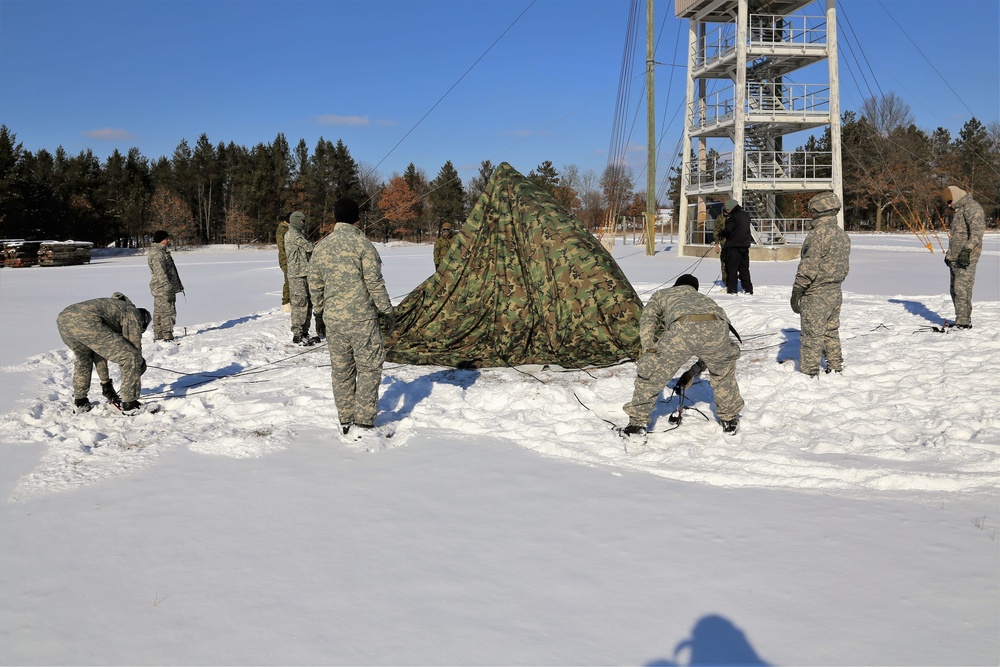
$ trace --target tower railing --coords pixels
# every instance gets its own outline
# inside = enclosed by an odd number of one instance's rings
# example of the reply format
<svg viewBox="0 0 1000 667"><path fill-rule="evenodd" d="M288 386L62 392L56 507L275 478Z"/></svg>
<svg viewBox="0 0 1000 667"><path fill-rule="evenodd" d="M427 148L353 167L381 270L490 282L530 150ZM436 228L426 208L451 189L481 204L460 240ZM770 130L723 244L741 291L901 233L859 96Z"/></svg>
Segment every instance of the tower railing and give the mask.
<svg viewBox="0 0 1000 667"><path fill-rule="evenodd" d="M773 48L777 46L806 48L825 47L827 40L827 24L825 16L751 14L750 19L750 28L747 34L747 47L752 52L762 47ZM718 24L718 26L707 30L699 48L696 44L692 60L695 69L702 69L724 61L735 55L736 45L736 35L732 24Z"/></svg>
<svg viewBox="0 0 1000 667"><path fill-rule="evenodd" d="M748 43L751 49L755 46L781 44L785 45L812 46L825 44L827 33L826 16L782 15L752 14L750 18L750 28L748 32Z"/></svg>
<svg viewBox="0 0 1000 667"><path fill-rule="evenodd" d="M830 179L832 174L832 151L747 151L745 158L745 179L747 183L769 183L776 186L781 184L802 183Z"/></svg>
<svg viewBox="0 0 1000 667"><path fill-rule="evenodd" d="M748 81L745 110L747 116L765 114L777 120L799 118L813 116L822 118L829 114L830 88L828 84L770 83ZM725 125L735 120L735 101L734 88L730 87L692 102L688 109L691 130L697 132Z"/></svg>
<svg viewBox="0 0 1000 667"><path fill-rule="evenodd" d="M710 191L724 189L730 189L733 181L733 162L731 153L724 154L712 154L703 159L696 158L689 161L688 176L686 185L690 191L703 190Z"/></svg>

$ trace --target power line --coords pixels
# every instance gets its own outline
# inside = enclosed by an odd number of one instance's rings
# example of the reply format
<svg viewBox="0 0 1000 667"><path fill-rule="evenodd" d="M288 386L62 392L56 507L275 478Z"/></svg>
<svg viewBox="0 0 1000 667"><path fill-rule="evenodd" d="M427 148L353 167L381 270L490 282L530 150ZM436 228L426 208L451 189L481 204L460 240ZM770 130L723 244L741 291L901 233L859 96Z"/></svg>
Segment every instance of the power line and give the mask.
<svg viewBox="0 0 1000 667"><path fill-rule="evenodd" d="M455 82L407 132L371 170L373 173L431 113L483 59L501 40L528 11L534 5L537 0L532 0L529 4L514 20Z"/></svg>
<svg viewBox="0 0 1000 667"><path fill-rule="evenodd" d="M949 89L968 111L973 118L975 114L956 91L952 87L947 80L937 69L932 62L923 52L914 40L908 34L885 7L883 3L879 0L878 4L915 48Z"/></svg>

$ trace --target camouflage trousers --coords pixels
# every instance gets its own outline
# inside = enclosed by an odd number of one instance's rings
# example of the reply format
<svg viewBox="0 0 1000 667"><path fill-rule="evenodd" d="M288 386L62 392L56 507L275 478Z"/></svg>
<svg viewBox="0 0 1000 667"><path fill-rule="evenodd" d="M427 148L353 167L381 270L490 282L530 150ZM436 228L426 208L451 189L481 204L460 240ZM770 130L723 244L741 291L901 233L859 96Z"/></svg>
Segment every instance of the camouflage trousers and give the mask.
<svg viewBox="0 0 1000 667"><path fill-rule="evenodd" d="M835 371L843 369L843 358L839 333L842 290L838 284L828 288L806 291L801 300L800 327L800 372L810 375L816 375L820 370L822 358L826 356L827 368Z"/></svg>
<svg viewBox="0 0 1000 667"><path fill-rule="evenodd" d="M154 294L154 307L152 319L152 323L153 335L155 340L168 340L173 338L173 333L176 321L176 294L171 293L166 295L160 295Z"/></svg>
<svg viewBox="0 0 1000 667"><path fill-rule="evenodd" d="M283 281L282 302L281 300L282 305L290 304L290 290L289 286L288 277L285 268L282 269L283 275Z"/></svg>
<svg viewBox="0 0 1000 667"><path fill-rule="evenodd" d="M720 256L721 272L720 277L724 286L728 285L728 275L726 263L726 257L724 244L720 244L720 250L719 252Z"/></svg>
<svg viewBox="0 0 1000 667"><path fill-rule="evenodd" d="M140 379L145 363L139 351L124 337L108 328L98 318L60 317L56 320L60 336L75 356L73 391L75 400L87 398L95 365L101 383L110 379L108 367L109 360L119 365L121 373L120 394L123 401L137 400L140 392Z"/></svg>
<svg viewBox="0 0 1000 667"><path fill-rule="evenodd" d="M972 305L972 299L977 263L973 263L964 269L959 267L953 262L950 267L951 274L950 283L950 291L954 306L955 314L955 324L960 325L971 325Z"/></svg>
<svg viewBox="0 0 1000 667"><path fill-rule="evenodd" d="M339 419L342 424L356 423L363 425L373 425L377 414L378 390L381 383L385 352L382 335L379 328L377 319L354 321L335 321L325 320L327 331L327 342L330 356L333 393Z"/></svg>
<svg viewBox="0 0 1000 667"><path fill-rule="evenodd" d="M739 346L730 339L727 323L721 319L716 321L677 322L668 328L653 350L643 350L637 362L637 371L632 400L623 407L632 424L646 426L660 393L685 362L695 357L702 360L710 374L710 380L714 393L717 415L722 420L733 420L744 406L735 375L737 361L741 354Z"/></svg>
<svg viewBox="0 0 1000 667"><path fill-rule="evenodd" d="M308 335L312 313L312 307L308 287L307 277L288 277L291 311L291 330L293 334Z"/></svg>

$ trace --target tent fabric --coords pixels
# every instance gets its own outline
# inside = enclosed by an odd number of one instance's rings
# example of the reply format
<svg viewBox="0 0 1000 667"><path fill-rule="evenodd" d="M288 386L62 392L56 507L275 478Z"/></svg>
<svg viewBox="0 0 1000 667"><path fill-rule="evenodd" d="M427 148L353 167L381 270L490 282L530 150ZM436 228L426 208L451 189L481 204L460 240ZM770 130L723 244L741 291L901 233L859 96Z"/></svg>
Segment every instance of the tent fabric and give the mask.
<svg viewBox="0 0 1000 667"><path fill-rule="evenodd" d="M443 259L438 271L409 294L395 309L397 325L386 341L387 359L394 362L472 368L551 364L569 368L610 365L639 356L638 328L643 303L611 255L578 220L546 192L506 163L498 165L484 192Z"/></svg>

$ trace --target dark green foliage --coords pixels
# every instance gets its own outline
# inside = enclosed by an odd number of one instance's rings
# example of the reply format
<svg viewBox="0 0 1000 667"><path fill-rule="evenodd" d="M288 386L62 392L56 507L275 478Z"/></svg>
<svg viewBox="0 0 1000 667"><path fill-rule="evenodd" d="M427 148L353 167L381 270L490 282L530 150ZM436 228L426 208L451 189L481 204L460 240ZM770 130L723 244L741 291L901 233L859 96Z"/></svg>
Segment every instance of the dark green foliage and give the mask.
<svg viewBox="0 0 1000 667"><path fill-rule="evenodd" d="M445 222L450 222L457 227L465 219L465 193L459 176L451 161L447 161L442 167L435 179L431 183L428 199L432 212L438 225Z"/></svg>

